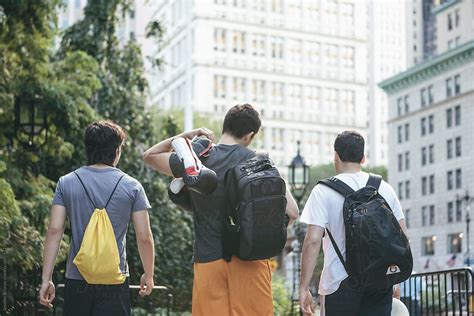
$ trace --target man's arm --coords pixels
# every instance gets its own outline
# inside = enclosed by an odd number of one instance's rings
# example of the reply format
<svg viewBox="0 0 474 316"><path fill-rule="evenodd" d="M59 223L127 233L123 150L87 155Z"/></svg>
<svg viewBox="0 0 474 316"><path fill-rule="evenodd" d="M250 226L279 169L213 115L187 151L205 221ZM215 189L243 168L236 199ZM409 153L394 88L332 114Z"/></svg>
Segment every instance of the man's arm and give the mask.
<svg viewBox="0 0 474 316"><path fill-rule="evenodd" d="M155 170L161 173L169 176L173 176L169 161L171 154L172 149L171 144L175 138L180 137L191 139L197 136L204 136L208 138L212 141L214 141L214 136L213 132L205 128L201 128L180 134L162 141L160 143L156 144L147 150L143 153L142 157L145 163Z"/></svg>
<svg viewBox="0 0 474 316"><path fill-rule="evenodd" d="M312 306L313 300L312 295L309 290L311 280L318 258L324 233L324 229L322 227L315 225L308 225L308 229L305 238L302 250L301 267L300 294L300 305L303 313L309 315L313 314Z"/></svg>
<svg viewBox="0 0 474 316"><path fill-rule="evenodd" d="M289 225L290 225L298 218L299 214L299 208L296 202L288 188L286 190L286 197L287 201L286 212L288 214L289 218Z"/></svg>
<svg viewBox="0 0 474 316"><path fill-rule="evenodd" d="M141 211L136 211L132 213L132 221L133 223L137 241L139 253L142 263L144 269L144 273L141 278L140 288L141 287L139 294L143 296L148 295L152 292L154 284L154 265L155 253L153 236L151 231L148 213L145 209Z"/></svg>
<svg viewBox="0 0 474 316"><path fill-rule="evenodd" d="M64 206L58 205L54 205L51 207L50 220L45 242L43 261L42 284L40 290L40 303L50 308L52 307L52 302L55 296L55 290L54 285L52 282L52 274L62 238L63 236L66 218L66 210Z"/></svg>

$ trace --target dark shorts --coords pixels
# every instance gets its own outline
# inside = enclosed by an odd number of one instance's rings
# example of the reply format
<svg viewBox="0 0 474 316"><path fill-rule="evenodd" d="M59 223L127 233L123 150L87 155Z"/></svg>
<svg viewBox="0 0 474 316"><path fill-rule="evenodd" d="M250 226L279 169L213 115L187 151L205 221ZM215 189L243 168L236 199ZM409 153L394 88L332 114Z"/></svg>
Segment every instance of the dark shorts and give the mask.
<svg viewBox="0 0 474 316"><path fill-rule="evenodd" d="M385 292L363 291L353 288L350 283L349 278L346 278L340 285L338 290L332 294L325 296L325 316L390 316L392 307L392 297L393 293L392 289Z"/></svg>
<svg viewBox="0 0 474 316"><path fill-rule="evenodd" d="M81 280L66 279L65 285L64 304L64 316L106 316L110 315L119 316L130 316L131 314L129 279L127 278L124 284L116 285L91 285Z"/></svg>

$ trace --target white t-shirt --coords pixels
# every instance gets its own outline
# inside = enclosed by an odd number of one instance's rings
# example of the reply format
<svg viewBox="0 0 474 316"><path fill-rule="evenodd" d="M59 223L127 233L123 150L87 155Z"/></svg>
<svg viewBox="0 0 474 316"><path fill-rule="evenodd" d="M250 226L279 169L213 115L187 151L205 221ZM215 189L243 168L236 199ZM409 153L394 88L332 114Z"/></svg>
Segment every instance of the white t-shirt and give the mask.
<svg viewBox="0 0 474 316"><path fill-rule="evenodd" d="M315 225L329 229L344 258L345 258L345 230L342 212L344 197L332 189L324 185L316 185L312 191L305 206L300 219L301 222L311 225ZM326 233L323 241L324 265L319 286L319 295L328 295L334 293L338 289L341 282L348 276L329 238ZM383 180L379 188L379 192L387 202L391 208L397 220L403 219L404 217L400 203L393 188ZM356 173L343 173L335 176L356 191L366 186L367 182L369 178L369 174L364 172Z"/></svg>

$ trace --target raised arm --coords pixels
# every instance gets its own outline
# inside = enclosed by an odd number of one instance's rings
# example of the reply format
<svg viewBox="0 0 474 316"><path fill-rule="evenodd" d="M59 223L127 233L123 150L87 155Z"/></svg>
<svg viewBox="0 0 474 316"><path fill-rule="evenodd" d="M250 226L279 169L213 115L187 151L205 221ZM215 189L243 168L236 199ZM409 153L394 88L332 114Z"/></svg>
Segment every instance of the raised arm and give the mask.
<svg viewBox="0 0 474 316"><path fill-rule="evenodd" d="M146 164L155 170L161 173L169 176L173 176L169 162L170 157L172 148L171 145L172 142L175 138L180 137L191 139L197 136L204 136L208 138L212 141L214 141L214 136L213 132L205 128L199 128L194 130L180 134L162 141L156 144L144 152L142 156L143 159Z"/></svg>
<svg viewBox="0 0 474 316"><path fill-rule="evenodd" d="M291 224L298 218L299 214L299 208L297 204L290 191L287 188L286 193L287 204L286 211L287 215L288 213L289 219L290 219L289 224Z"/></svg>

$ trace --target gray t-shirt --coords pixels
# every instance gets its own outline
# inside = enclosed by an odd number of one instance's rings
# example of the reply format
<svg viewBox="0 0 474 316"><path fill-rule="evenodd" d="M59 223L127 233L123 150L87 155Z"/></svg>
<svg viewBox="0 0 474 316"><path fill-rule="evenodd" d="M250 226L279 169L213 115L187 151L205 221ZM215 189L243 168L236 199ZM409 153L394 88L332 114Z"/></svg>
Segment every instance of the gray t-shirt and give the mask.
<svg viewBox="0 0 474 316"><path fill-rule="evenodd" d="M193 211L195 237L194 248L194 261L198 263L204 263L218 260L223 258L223 248L222 241L224 230L224 220L225 210L227 203L225 192L224 181L225 173L231 168L255 156L255 152L241 145L228 145L218 144L211 149L209 157L202 163L208 168L216 172L218 179L218 185L215 191L209 195L205 195L190 191ZM170 158L170 165L174 175L178 177L182 169L182 163L175 153Z"/></svg>
<svg viewBox="0 0 474 316"><path fill-rule="evenodd" d="M104 207L120 177L124 175L110 201L106 210L113 227L119 250L121 272L128 276L128 265L126 259L126 235L132 212L144 210L151 208L143 187L137 180L125 174L119 169L111 167L103 168L97 168L86 166L74 171L79 175L96 206L100 208ZM79 180L74 173L69 173L59 179L52 203L54 205L61 205L65 207L71 228L71 241L66 270L66 278L80 280L84 280L73 261L80 248L86 227L94 210L94 206L90 201Z"/></svg>

